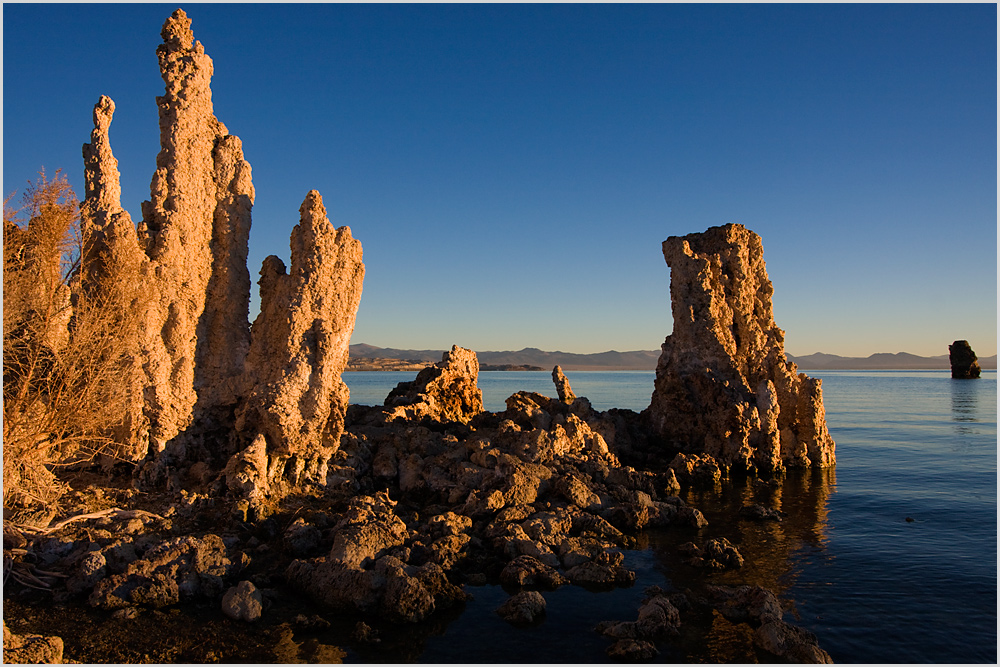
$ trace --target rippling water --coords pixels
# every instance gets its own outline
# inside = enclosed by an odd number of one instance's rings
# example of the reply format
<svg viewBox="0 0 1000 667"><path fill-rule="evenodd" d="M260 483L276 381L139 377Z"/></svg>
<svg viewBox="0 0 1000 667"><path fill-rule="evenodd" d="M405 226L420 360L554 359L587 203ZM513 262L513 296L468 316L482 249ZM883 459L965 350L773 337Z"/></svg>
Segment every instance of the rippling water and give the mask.
<svg viewBox="0 0 1000 667"><path fill-rule="evenodd" d="M548 594L547 620L540 626L522 631L508 626L492 612L507 596L499 587L470 587L475 598L460 615L437 622L433 630L414 628L403 646L357 657L369 660L414 660L436 662L592 662L606 660L603 650L610 642L591 631L600 620L633 620L645 585L697 590L706 583L759 584L773 589L789 606L788 620L812 630L836 662L997 662L997 372L987 370L979 380L951 380L947 371L817 371L809 374L822 378L828 425L837 444L837 469L793 474L777 487L748 483L718 493L689 493L686 499L704 512L710 521L697 540L723 536L737 544L747 561L741 570L705 575L684 564L675 548L696 536L682 531L652 531L645 536L644 548L627 554L627 565L639 575L635 587L600 594L569 586ZM698 630L689 627L679 640L660 642L661 660L731 662L752 659L745 630L714 617ZM649 404L653 372L571 372L566 373L577 395L587 396L597 410L619 407L641 410ZM487 410L503 410L505 398L517 389L556 396L549 373L483 372L479 376ZM412 379L416 373L345 373L355 403L378 404L397 382ZM781 524L737 521L738 507L753 500L781 508L788 515Z"/></svg>

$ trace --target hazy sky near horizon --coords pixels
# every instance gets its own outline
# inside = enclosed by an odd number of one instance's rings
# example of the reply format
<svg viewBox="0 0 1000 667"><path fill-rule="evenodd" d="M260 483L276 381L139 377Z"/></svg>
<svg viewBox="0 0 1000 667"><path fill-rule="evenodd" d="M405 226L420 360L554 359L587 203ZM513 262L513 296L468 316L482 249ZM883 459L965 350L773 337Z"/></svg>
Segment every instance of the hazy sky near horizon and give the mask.
<svg viewBox="0 0 1000 667"><path fill-rule="evenodd" d="M794 356L820 352L850 356L899 351L940 356L954 339L968 339L980 357L997 351L997 5L779 5L241 5L183 4L196 37L214 61L213 98L216 115L243 143L256 191L248 266L255 284L262 259L272 253L289 260L288 237L307 191L319 189L334 225L348 225L363 244L366 278L353 341L395 348L444 349L454 343L477 350L547 349L574 352L656 349L671 330L669 272L660 250L662 240L734 221L762 235L777 321ZM155 54L163 22L178 5L3 4L4 194L20 191L39 169L63 169L80 197L83 193L82 143L89 141L93 105L103 93L117 106L109 136L122 173L123 205L138 221L160 146L155 96L164 93Z"/></svg>

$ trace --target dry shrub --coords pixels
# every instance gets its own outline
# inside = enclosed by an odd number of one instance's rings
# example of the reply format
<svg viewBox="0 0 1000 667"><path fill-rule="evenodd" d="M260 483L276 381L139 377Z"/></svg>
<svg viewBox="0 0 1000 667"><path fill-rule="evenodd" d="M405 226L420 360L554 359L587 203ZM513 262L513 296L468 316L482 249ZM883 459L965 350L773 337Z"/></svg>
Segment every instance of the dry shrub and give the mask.
<svg viewBox="0 0 1000 667"><path fill-rule="evenodd" d="M137 260L111 247L82 260L79 207L75 194L60 171L49 181L43 173L25 192L20 210L4 205L3 335L4 396L3 413L3 508L26 510L52 504L65 489L53 473L56 467L92 460L97 454L111 454L136 435L134 404L135 383L129 381L137 366L139 321L144 306L139 285ZM101 262L100 271L88 270L88 262Z"/></svg>

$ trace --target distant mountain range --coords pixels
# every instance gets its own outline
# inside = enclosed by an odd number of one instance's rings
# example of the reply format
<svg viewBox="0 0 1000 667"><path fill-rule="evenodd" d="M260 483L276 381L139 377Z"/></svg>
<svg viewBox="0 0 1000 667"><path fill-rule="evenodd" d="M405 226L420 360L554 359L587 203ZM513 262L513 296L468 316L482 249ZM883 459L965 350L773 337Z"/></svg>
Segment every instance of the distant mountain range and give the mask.
<svg viewBox="0 0 1000 667"><path fill-rule="evenodd" d="M616 351L588 354L543 351L536 348L525 348L518 351L476 351L481 366L536 366L548 370L559 364L564 370L655 370L660 350L620 352ZM949 369L948 355L925 357L904 353L877 353L866 358L846 357L820 353L797 357L786 355L803 370L886 370ZM350 358L355 358L404 360L415 363L434 363L441 360L444 350L407 350L378 347L361 343L350 346ZM983 369L997 369L997 355L978 359Z"/></svg>
<svg viewBox="0 0 1000 667"><path fill-rule="evenodd" d="M905 370L928 369L950 369L949 355L924 357L906 353L877 353L865 358L847 357L821 353L816 353L800 357L786 356L804 370L812 369L817 370ZM997 369L997 354L989 357L979 357L979 365L985 369Z"/></svg>

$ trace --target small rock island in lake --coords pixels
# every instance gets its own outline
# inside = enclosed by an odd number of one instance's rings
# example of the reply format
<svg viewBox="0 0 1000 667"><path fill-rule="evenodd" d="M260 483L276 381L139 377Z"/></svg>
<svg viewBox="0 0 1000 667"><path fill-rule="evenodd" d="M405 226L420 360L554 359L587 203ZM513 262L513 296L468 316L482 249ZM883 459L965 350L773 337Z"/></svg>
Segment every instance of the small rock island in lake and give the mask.
<svg viewBox="0 0 1000 667"><path fill-rule="evenodd" d="M949 356L952 378L959 379L976 379L981 377L981 369L976 355L967 340L957 340L949 346Z"/></svg>
<svg viewBox="0 0 1000 667"><path fill-rule="evenodd" d="M468 603L479 585L502 586L511 597L495 610L516 628L554 613L544 596L563 585L605 591L636 583L624 555L648 528L681 532L706 573L743 566L738 544L714 537L704 515L677 495L683 486L713 489L732 476L780 477L787 468L834 466L834 444L826 428L820 382L798 373L784 355L783 333L774 322L760 236L736 224L666 240L662 247L671 272L674 331L663 344L649 409L598 411L574 392L559 366L552 375L558 399L522 390L509 397L503 412L484 411L476 354L458 346L389 393L383 406L350 405L344 373L365 272L360 244L347 227L333 228L318 191L308 191L291 234L291 268L273 255L260 268L261 313L250 326L247 250L254 190L240 143L213 114L209 83L214 69L181 9L166 21L157 53L167 92L158 99L162 151L138 228L120 205L119 175L108 137L114 103L102 96L94 110L95 129L84 149L87 192L82 208L85 253L126 258L149 301L134 363L121 371L134 399L119 424L107 425L118 437L115 468L79 467L86 475L43 522L4 522L4 549L12 579L4 586L4 660L28 659L27 643L49 646L48 658L88 662L185 661L261 661L303 661L307 642L294 643L291 630L321 627L348 618L359 646ZM775 594L759 586L707 586L705 594L648 587L634 620L594 619L612 657L640 661L717 615L743 627L756 660L830 662L812 634L788 622ZM199 631L210 608L238 641L215 650L175 632L169 652L136 628L170 621L169 606L183 619L188 605L198 605ZM37 635L35 623L59 629L56 602L96 618L85 645L74 629ZM114 289L96 264L81 276L82 289ZM139 650L113 639L125 633Z"/></svg>

